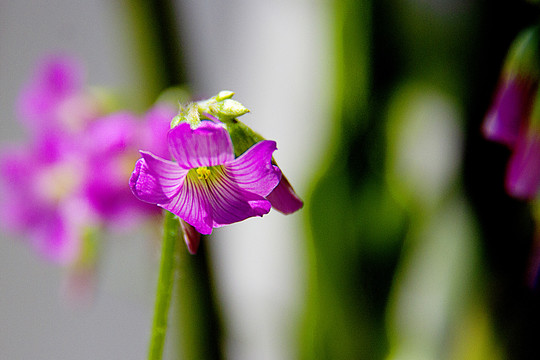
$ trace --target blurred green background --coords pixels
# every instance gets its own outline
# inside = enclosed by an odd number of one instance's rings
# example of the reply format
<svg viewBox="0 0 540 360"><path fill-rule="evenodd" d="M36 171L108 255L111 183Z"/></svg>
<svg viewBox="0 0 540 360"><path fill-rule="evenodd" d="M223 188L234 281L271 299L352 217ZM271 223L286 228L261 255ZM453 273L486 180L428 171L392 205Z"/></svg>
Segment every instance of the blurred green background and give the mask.
<svg viewBox="0 0 540 360"><path fill-rule="evenodd" d="M134 110L142 110L167 86L187 83L195 96L207 97L228 88L251 110L244 122L278 143L277 161L306 204L303 210L289 217L275 213L218 230L206 242L212 279L224 326L222 345L227 359L538 359L539 293L527 286L527 274L535 230L528 205L505 195L503 181L509 150L482 138L479 128L492 99L506 52L518 31L538 22L539 7L524 1L407 0L263 1L116 1L74 2L56 0L45 3L32 1L0 2L0 72L1 142L25 138L13 112L16 96L37 58L60 50L80 57L87 66L89 84L111 87L125 94ZM155 228L109 239L103 256L97 295L92 305L74 308L58 298L63 270L35 258L19 239L3 235L0 244L0 359L127 359L144 357L150 325L157 264L155 248L146 239ZM167 358L175 358L175 332L169 336Z"/></svg>

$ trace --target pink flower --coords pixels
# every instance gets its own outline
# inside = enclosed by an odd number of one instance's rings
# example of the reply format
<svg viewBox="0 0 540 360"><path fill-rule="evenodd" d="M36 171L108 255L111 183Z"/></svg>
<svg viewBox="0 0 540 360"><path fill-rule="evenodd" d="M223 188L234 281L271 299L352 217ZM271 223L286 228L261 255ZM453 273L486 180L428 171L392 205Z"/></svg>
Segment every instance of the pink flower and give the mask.
<svg viewBox="0 0 540 360"><path fill-rule="evenodd" d="M76 59L61 55L55 55L44 58L38 65L32 77L24 87L19 97L17 106L19 117L33 134L41 137L47 134L81 131L88 122L102 113L99 103L87 90L84 86L84 75L83 68Z"/></svg>
<svg viewBox="0 0 540 360"><path fill-rule="evenodd" d="M83 223L90 224L92 220L88 213L88 209L80 192L80 185L86 171L80 160L80 154L74 152L61 154L51 157L50 153L55 151L45 146L35 147L31 145L27 147L4 152L0 164L0 174L3 181L4 199L1 209L3 225L14 231L24 233L33 247L41 254L47 258L56 262L67 263L74 261L77 256L80 244L80 239L78 235L82 229Z"/></svg>
<svg viewBox="0 0 540 360"><path fill-rule="evenodd" d="M274 189L265 199L269 200L273 208L286 215L292 214L297 211L303 207L303 202L299 196L298 196L285 176L282 173L281 179L278 185Z"/></svg>
<svg viewBox="0 0 540 360"><path fill-rule="evenodd" d="M168 135L169 148L176 161L168 161L149 152L141 151L142 158L138 161L130 181L131 190L140 200L157 205L175 214L202 234L210 234L214 228L240 221L255 216L262 216L270 211L272 205L265 198L279 183L282 174L277 166L272 165L272 154L276 147L276 142L266 140L258 142L235 160L231 139L223 124L204 120L195 130L188 123L184 122L171 129ZM188 244L188 248L194 248Z"/></svg>
<svg viewBox="0 0 540 360"><path fill-rule="evenodd" d="M497 90L495 100L488 113L483 124L483 132L485 137L491 140L505 144L512 147L517 141L523 120L529 115L532 102L537 85L531 79L516 77L505 77L501 82Z"/></svg>
<svg viewBox="0 0 540 360"><path fill-rule="evenodd" d="M160 214L161 212L158 207L140 202L133 195L127 185L127 181L138 158L138 149L144 148L168 158L168 151L165 140L169 127L170 120L174 115L174 111L171 107L161 104L149 110L142 120L128 112L118 112L95 120L88 129L85 135L87 160L87 165L90 169L89 176L85 179L84 192L92 208L103 222L114 225L130 224L144 216Z"/></svg>
<svg viewBox="0 0 540 360"><path fill-rule="evenodd" d="M507 58L495 99L485 119L483 126L483 131L486 138L505 144L512 150L505 181L507 192L514 197L525 199L531 199L537 196L540 185L540 94L538 90L540 75L538 64L540 60L539 48L540 44L539 28L535 27L523 31L513 43Z"/></svg>
<svg viewBox="0 0 540 360"><path fill-rule="evenodd" d="M157 206L142 203L135 198L127 185L127 181L138 158L138 149L146 148L163 156L169 150L155 139L165 139L169 126L170 118L174 116L174 109L163 104L157 105L141 118L128 112L103 115L101 103L88 92L83 83L82 68L74 59L61 56L53 56L42 61L31 79L21 92L18 104L19 115L31 134L31 139L25 144L4 149L0 158L0 180L2 184L3 200L0 206L3 225L12 231L23 234L37 251L52 261L67 264L79 261L83 247L82 242L89 229L106 228L160 214Z"/></svg>
<svg viewBox="0 0 540 360"><path fill-rule="evenodd" d="M532 199L536 197L540 188L540 129L537 129L533 126L529 126L523 131L518 138L509 162L505 181L507 190L512 196L523 199Z"/></svg>

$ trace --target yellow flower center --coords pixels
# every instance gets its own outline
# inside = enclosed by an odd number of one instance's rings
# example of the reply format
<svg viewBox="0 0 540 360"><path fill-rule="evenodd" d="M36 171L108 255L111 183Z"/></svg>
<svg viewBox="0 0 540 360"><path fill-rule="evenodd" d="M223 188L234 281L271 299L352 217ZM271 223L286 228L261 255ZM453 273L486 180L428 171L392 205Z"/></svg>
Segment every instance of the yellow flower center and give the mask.
<svg viewBox="0 0 540 360"><path fill-rule="evenodd" d="M211 173L210 169L207 168L209 167L204 166L196 169L196 172L199 180L207 180L209 177Z"/></svg>

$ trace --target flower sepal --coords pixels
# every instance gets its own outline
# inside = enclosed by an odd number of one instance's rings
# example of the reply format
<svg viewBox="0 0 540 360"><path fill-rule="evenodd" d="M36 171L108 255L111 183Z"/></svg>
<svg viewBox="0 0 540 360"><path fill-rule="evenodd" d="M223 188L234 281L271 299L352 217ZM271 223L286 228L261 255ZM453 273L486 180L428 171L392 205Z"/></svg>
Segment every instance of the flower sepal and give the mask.
<svg viewBox="0 0 540 360"><path fill-rule="evenodd" d="M504 64L503 74L513 77L519 77L532 79L537 82L540 77L540 69L539 65L540 55L539 49L540 37L540 27L535 26L524 30L518 36L513 42L510 49Z"/></svg>
<svg viewBox="0 0 540 360"><path fill-rule="evenodd" d="M303 207L303 202L299 196L297 195L292 186L283 174L278 185L266 198L271 203L273 208L286 215L294 213ZM236 119L232 119L231 121L226 121L225 124L232 140L235 156L239 156L255 144L266 139L262 136L254 131L242 122ZM279 167L274 159L272 157L272 164Z"/></svg>
<svg viewBox="0 0 540 360"><path fill-rule="evenodd" d="M180 106L179 112L171 121L170 129L171 129L177 126L181 123L186 122L189 124L192 129L196 129L200 125L201 121L197 104L191 103L186 106Z"/></svg>
<svg viewBox="0 0 540 360"><path fill-rule="evenodd" d="M226 121L231 120L250 112L251 111L239 102L231 99L235 92L224 90L207 100L201 101L197 103L199 112L203 117L207 114L215 117L222 121Z"/></svg>

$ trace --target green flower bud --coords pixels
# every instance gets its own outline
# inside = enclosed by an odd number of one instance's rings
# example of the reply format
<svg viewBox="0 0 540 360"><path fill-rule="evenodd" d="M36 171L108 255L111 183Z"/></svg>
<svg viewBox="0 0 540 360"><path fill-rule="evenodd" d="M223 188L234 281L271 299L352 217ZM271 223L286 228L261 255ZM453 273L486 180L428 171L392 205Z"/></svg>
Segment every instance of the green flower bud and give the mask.
<svg viewBox="0 0 540 360"><path fill-rule="evenodd" d="M515 77L516 76L527 79L531 79L538 80L540 77L540 55L539 51L540 35L540 27L534 26L521 32L512 44L505 62L504 71L507 76Z"/></svg>
<svg viewBox="0 0 540 360"><path fill-rule="evenodd" d="M210 114L211 114L217 117L222 121L230 119L236 118L249 112L250 110L245 107L237 101L230 99L225 99L225 100L218 102L214 104L210 105Z"/></svg>
<svg viewBox="0 0 540 360"><path fill-rule="evenodd" d="M179 112L171 121L170 127L173 128L179 124L183 122L188 122L193 129L198 127L200 123L199 106L195 103L191 103L185 107L181 106Z"/></svg>
<svg viewBox="0 0 540 360"><path fill-rule="evenodd" d="M239 102L231 99L234 94L232 91L225 90L219 92L217 95L207 100L197 102L199 114L204 117L204 113L217 118L222 121L230 120L245 114L250 111Z"/></svg>
<svg viewBox="0 0 540 360"><path fill-rule="evenodd" d="M226 90L222 90L224 91L220 91L216 97L215 97L217 101L220 101L232 98L232 97L235 93L232 91Z"/></svg>

